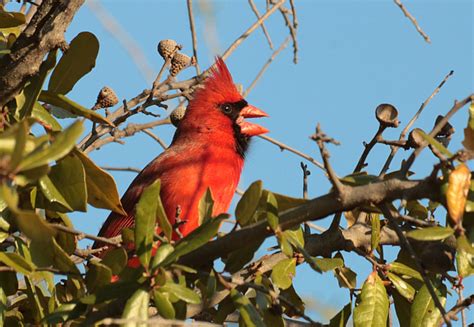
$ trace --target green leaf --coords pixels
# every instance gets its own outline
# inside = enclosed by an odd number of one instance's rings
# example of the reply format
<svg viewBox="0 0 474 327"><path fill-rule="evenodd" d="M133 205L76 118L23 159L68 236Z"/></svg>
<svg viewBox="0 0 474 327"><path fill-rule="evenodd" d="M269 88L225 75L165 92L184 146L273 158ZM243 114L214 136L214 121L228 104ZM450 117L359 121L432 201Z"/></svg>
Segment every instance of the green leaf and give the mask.
<svg viewBox="0 0 474 327"><path fill-rule="evenodd" d="M356 186L365 185L370 183L379 178L375 175L368 175L367 172L358 172L346 176L340 179L340 181L344 184L352 186Z"/></svg>
<svg viewBox="0 0 474 327"><path fill-rule="evenodd" d="M126 265L128 257L127 254L126 250L122 247L118 248L115 248L108 251L107 252L103 258L101 262L103 264L109 267L113 275L118 275L123 269Z"/></svg>
<svg viewBox="0 0 474 327"><path fill-rule="evenodd" d="M457 238L456 264L458 273L459 276L465 278L474 274L474 249L471 245L466 236L463 235Z"/></svg>
<svg viewBox="0 0 474 327"><path fill-rule="evenodd" d="M132 320L140 320L144 321L148 320L149 292L143 288L139 288L131 297L126 303L122 316L123 319L130 319L131 321L121 325L127 327L146 326L146 323L137 323Z"/></svg>
<svg viewBox="0 0 474 327"><path fill-rule="evenodd" d="M7 296L3 288L0 288L0 324L2 324L3 326L5 319L5 314L8 310Z"/></svg>
<svg viewBox="0 0 474 327"><path fill-rule="evenodd" d="M283 234L294 247L299 249L303 248L304 250L304 234L302 228L299 226L295 226L294 228L288 229L283 232Z"/></svg>
<svg viewBox="0 0 474 327"><path fill-rule="evenodd" d="M99 49L99 43L94 34L87 32L81 32L72 40L67 50L61 58L54 70L49 81L48 90L56 93L67 94L80 79L94 68L96 59Z"/></svg>
<svg viewBox="0 0 474 327"><path fill-rule="evenodd" d="M420 201L414 200L412 200L407 202L406 208L410 216L415 217L419 219L425 220L428 216L428 209L419 202Z"/></svg>
<svg viewBox="0 0 474 327"><path fill-rule="evenodd" d="M411 313L410 326L438 326L440 323L442 318L441 314L434 304L434 301L429 292L425 283L420 289L416 295L413 303L411 307ZM442 305L444 306L446 302L446 297L447 291L445 285L439 282L440 283L432 283L436 293Z"/></svg>
<svg viewBox="0 0 474 327"><path fill-rule="evenodd" d="M454 155L449 151L449 150L436 140L432 137L424 132L424 131L420 129L416 129L417 133L427 142L432 146L435 148L444 155L450 158Z"/></svg>
<svg viewBox="0 0 474 327"><path fill-rule="evenodd" d="M73 148L77 140L83 131L83 127L82 122L77 121L60 133L56 135L54 140L49 147L42 148L38 148L27 155L19 165L18 170L27 170L42 166L44 165L60 159L69 153Z"/></svg>
<svg viewBox="0 0 474 327"><path fill-rule="evenodd" d="M88 270L86 276L85 281L87 288L88 293L92 293L98 288L108 284L111 282L112 274L112 270L106 265L100 262L90 261L88 265Z"/></svg>
<svg viewBox="0 0 474 327"><path fill-rule="evenodd" d="M30 123L26 120L24 120L18 124L18 126L15 137L15 146L11 155L10 160L9 166L12 171L17 167L23 158L24 151L26 146L28 133L30 128Z"/></svg>
<svg viewBox="0 0 474 327"><path fill-rule="evenodd" d="M174 283L172 282L168 282L160 288L160 291L169 293L170 294L175 296L179 299L186 302L187 303L193 304L197 304L201 303L201 299L198 294L195 293L195 292L183 285Z"/></svg>
<svg viewBox="0 0 474 327"><path fill-rule="evenodd" d="M415 294L415 290L410 284L406 282L400 277L392 273L388 272L387 271L387 276L392 283L393 285L399 293L401 295L411 302L414 298Z"/></svg>
<svg viewBox="0 0 474 327"><path fill-rule="evenodd" d="M158 226L164 234L166 238L170 241L172 240L173 228L168 218L162 202L160 197L158 197L156 205L156 218L158 225Z"/></svg>
<svg viewBox="0 0 474 327"><path fill-rule="evenodd" d="M161 244L158 248L152 261L152 268L154 269L160 266L161 263L165 260L168 255L174 251L174 247L169 244Z"/></svg>
<svg viewBox="0 0 474 327"><path fill-rule="evenodd" d="M2 252L0 252L0 262L2 262L6 265L12 268L17 272L25 275L29 275L30 274L34 271L35 267L31 262L29 262L24 258L16 253Z"/></svg>
<svg viewBox="0 0 474 327"><path fill-rule="evenodd" d="M44 195L51 202L57 202L61 204L71 211L80 211L85 212L87 208L87 193L85 173L82 163L77 157L67 156L54 165L47 177L41 178L39 184Z"/></svg>
<svg viewBox="0 0 474 327"><path fill-rule="evenodd" d="M323 272L334 270L337 268L340 268L344 266L344 262L342 258L314 258L313 260L319 269Z"/></svg>
<svg viewBox="0 0 474 327"><path fill-rule="evenodd" d="M176 314L173 306L169 298L168 294L160 292L160 291L155 289L153 292L153 298L156 308L158 311L159 315L163 317L165 319L174 319Z"/></svg>
<svg viewBox="0 0 474 327"><path fill-rule="evenodd" d="M268 192L267 195L267 220L269 225L272 229L273 231L277 231L279 222L278 211L278 203L276 198L273 194L272 192Z"/></svg>
<svg viewBox="0 0 474 327"><path fill-rule="evenodd" d="M86 174L87 196L87 202L91 205L97 208L109 209L121 215L125 215L128 213L125 212L121 203L119 194L113 177L108 173L99 167L83 152L76 148L73 153L79 158L83 165Z"/></svg>
<svg viewBox="0 0 474 327"><path fill-rule="evenodd" d="M331 327L344 327L346 326L350 316L352 312L352 303L348 303L348 304L344 306L344 308L340 311L332 318L331 319L329 325Z"/></svg>
<svg viewBox="0 0 474 327"><path fill-rule="evenodd" d="M52 92L42 90L39 96L39 100L46 103L59 107L76 116L80 116L100 124L105 124L110 126L115 127L112 123L102 116L96 112L92 110L86 108L61 94L57 94Z"/></svg>
<svg viewBox="0 0 474 327"><path fill-rule="evenodd" d="M389 302L388 296L382 281L375 271L368 276L363 286L359 297L359 301L354 310L354 326L356 327L360 326L362 327L375 326L373 327L385 326L388 318Z"/></svg>
<svg viewBox="0 0 474 327"><path fill-rule="evenodd" d="M296 271L296 261L295 257L290 259L285 259L276 264L273 269L271 274L271 278L274 284L281 289L286 289L290 287L292 283L292 280L295 275Z"/></svg>
<svg viewBox="0 0 474 327"><path fill-rule="evenodd" d="M434 241L443 240L454 234L454 229L438 226L433 227L429 227L408 232L406 236L413 239L421 241Z"/></svg>
<svg viewBox="0 0 474 327"><path fill-rule="evenodd" d="M47 124L54 128L59 128L56 130L61 130L61 127L56 121L37 101L45 80L50 70L55 67L57 50L49 51L47 58L41 65L38 74L32 77L29 84L24 88L25 102L19 110L20 118L28 117L30 115Z"/></svg>
<svg viewBox="0 0 474 327"><path fill-rule="evenodd" d="M5 28L10 28L20 26L26 23L26 19L24 14L20 12L10 12L4 11L3 6L0 11L0 28L4 29Z"/></svg>
<svg viewBox="0 0 474 327"><path fill-rule="evenodd" d="M210 188L207 188L206 191L202 197L199 202L198 208L199 214L199 225L200 225L208 220L212 218L212 214L213 210L214 202L211 192Z"/></svg>
<svg viewBox="0 0 474 327"><path fill-rule="evenodd" d="M208 242L212 238L216 235L222 221L228 218L228 214L221 214L200 226L184 238L179 241L175 247L175 251L170 254L165 260L161 266L165 266L176 261L182 256L200 247Z"/></svg>
<svg viewBox="0 0 474 327"><path fill-rule="evenodd" d="M262 181L254 181L249 187L242 196L236 207L235 214L238 223L242 226L244 226L250 223L253 216L257 209L262 193Z"/></svg>
<svg viewBox="0 0 474 327"><path fill-rule="evenodd" d="M346 288L353 289L356 287L356 281L357 274L349 268L344 266L343 267L337 268L334 270L334 274L338 281L339 286L342 287ZM343 259L342 254L338 253L333 257L336 258Z"/></svg>
<svg viewBox="0 0 474 327"><path fill-rule="evenodd" d="M30 116L38 120L42 125L47 127L49 129L54 132L58 132L62 130L61 126L57 121L40 103L36 102L35 102Z"/></svg>
<svg viewBox="0 0 474 327"><path fill-rule="evenodd" d="M306 199L298 198L291 197L273 192L272 193L274 197L275 197L278 204L278 207L279 213L283 212L306 203L310 200ZM262 197L265 197L266 195L269 191L267 190L263 190L262 193Z"/></svg>
<svg viewBox="0 0 474 327"><path fill-rule="evenodd" d="M370 214L371 222L371 250L372 252L377 249L380 239L380 219L379 214Z"/></svg>
<svg viewBox="0 0 474 327"><path fill-rule="evenodd" d="M247 297L235 289L232 289L230 293L232 300L239 311L240 317L244 322L246 326L251 327L265 327L265 324L257 310Z"/></svg>
<svg viewBox="0 0 474 327"><path fill-rule="evenodd" d="M285 290L281 290L280 294L285 298L291 302L291 306L284 303L280 303L284 306L285 310L285 314L290 317L300 317L300 313L304 313L305 311L305 304L301 298L296 292L293 286L292 284L292 286Z"/></svg>
<svg viewBox="0 0 474 327"><path fill-rule="evenodd" d="M420 281L423 281L421 274L417 271L406 265L400 262L393 262L388 265L388 269L389 271L397 274L402 276L404 278L414 278Z"/></svg>
<svg viewBox="0 0 474 327"><path fill-rule="evenodd" d="M160 196L160 189L161 185L159 179L152 184L145 188L136 207L135 222L135 236L136 252L143 266L148 268L151 258L151 252L156 225L157 200Z"/></svg>

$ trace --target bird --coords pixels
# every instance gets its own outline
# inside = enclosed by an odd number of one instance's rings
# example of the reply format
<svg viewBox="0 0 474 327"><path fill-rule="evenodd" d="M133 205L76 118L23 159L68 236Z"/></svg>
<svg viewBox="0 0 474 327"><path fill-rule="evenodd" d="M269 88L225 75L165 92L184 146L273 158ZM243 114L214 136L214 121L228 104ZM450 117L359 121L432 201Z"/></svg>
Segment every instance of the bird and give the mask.
<svg viewBox="0 0 474 327"><path fill-rule="evenodd" d="M121 200L126 216L112 211L99 231L98 236L110 238L120 235L123 229L134 227L135 208L145 188L160 179L160 197L168 219L171 225L175 225L177 209L180 222L178 229L181 235L173 234L173 239L186 236L199 226L199 203L208 188L214 201L212 216L216 216L228 210L239 182L246 154L252 137L269 132L265 127L247 121L246 118L257 118L269 116L262 110L249 104L239 92L222 57L217 57L202 87L195 90L187 106L184 117L180 120L170 146L147 165L131 183ZM98 248L104 245L96 241L93 248Z"/></svg>

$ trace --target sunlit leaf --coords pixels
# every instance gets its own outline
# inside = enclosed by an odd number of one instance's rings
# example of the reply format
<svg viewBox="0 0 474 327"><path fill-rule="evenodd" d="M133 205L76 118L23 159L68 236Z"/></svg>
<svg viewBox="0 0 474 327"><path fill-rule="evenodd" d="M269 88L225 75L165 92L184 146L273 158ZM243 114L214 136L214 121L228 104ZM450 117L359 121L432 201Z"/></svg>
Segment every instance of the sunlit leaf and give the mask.
<svg viewBox="0 0 474 327"><path fill-rule="evenodd" d="M369 175L365 172L358 172L346 176L340 179L340 181L344 184L352 186L356 186L365 185L370 183L378 178L378 176L373 175Z"/></svg>
<svg viewBox="0 0 474 327"><path fill-rule="evenodd" d="M4 252L0 252L0 262L2 262L7 266L11 267L12 268L17 272L26 275L28 275L34 271L35 267L33 263L29 262L24 258L16 253Z"/></svg>
<svg viewBox="0 0 474 327"><path fill-rule="evenodd" d="M411 305L412 305L406 298L401 295L396 291L393 291L392 294L394 304L397 317L401 326L410 326L411 310Z"/></svg>
<svg viewBox="0 0 474 327"><path fill-rule="evenodd" d="M275 265L272 271L271 276L273 283L281 289L286 289L290 287L292 283L293 278L296 273L296 258L289 258L281 261Z"/></svg>
<svg viewBox="0 0 474 327"><path fill-rule="evenodd" d="M163 318L168 319L174 319L176 314L173 306L169 299L169 298L168 294L160 292L159 290L155 289L153 292L153 298L155 306L158 311L158 312Z"/></svg>
<svg viewBox="0 0 474 327"><path fill-rule="evenodd" d="M388 265L388 271L395 273L401 276L406 279L407 278L412 278L416 279L420 281L423 281L421 274L417 271L406 265L400 262L393 262Z"/></svg>
<svg viewBox="0 0 474 327"><path fill-rule="evenodd" d="M364 327L372 326L376 327L381 326L385 326L387 321L389 306L389 302L388 295L382 281L376 272L372 272L364 283L360 294L358 303L354 309L354 316L353 318L355 327L359 326Z"/></svg>
<svg viewBox="0 0 474 327"><path fill-rule="evenodd" d="M392 273L388 272L387 276L392 283L393 285L400 294L400 295L404 296L407 300L412 301L415 295L415 290L410 284L406 282L400 277Z"/></svg>
<svg viewBox="0 0 474 327"><path fill-rule="evenodd" d="M446 194L446 199L449 216L454 225L459 224L462 220L465 208L470 185L471 183L471 174L469 168L464 164L459 164L449 175L449 179L448 188Z"/></svg>
<svg viewBox="0 0 474 327"><path fill-rule="evenodd" d="M174 247L169 244L163 244L158 247L158 248L152 260L152 268L160 267L158 266L165 260L168 255L174 251Z"/></svg>
<svg viewBox="0 0 474 327"><path fill-rule="evenodd" d="M410 326L438 326L440 323L442 318L441 313L436 307L433 299L430 294L426 285L423 285L416 295L413 303L411 307L411 313ZM440 302L444 306L446 302L446 298L447 290L445 285L440 282L432 283Z"/></svg>
<svg viewBox="0 0 474 327"><path fill-rule="evenodd" d="M41 124L49 129L54 132L57 132L62 130L61 126L57 121L40 103L36 102L35 102L32 109L31 116L39 121Z"/></svg>
<svg viewBox="0 0 474 327"><path fill-rule="evenodd" d="M151 258L151 252L156 225L156 220L157 200L160 196L160 190L161 184L159 179L146 188L144 190L136 207L135 222L135 236L136 252L143 266L148 268Z"/></svg>
<svg viewBox="0 0 474 327"><path fill-rule="evenodd" d="M335 257L337 258L315 258L313 259L315 263L323 273L329 271L337 269L335 268L340 268L344 266L344 261L340 258Z"/></svg>
<svg viewBox="0 0 474 327"><path fill-rule="evenodd" d="M63 131L57 134L51 144L51 145L45 148L41 148L33 151L26 156L19 165L18 170L27 170L42 166L44 165L60 159L69 153L73 148L77 140L82 133L83 129L82 122L77 121Z"/></svg>
<svg viewBox="0 0 474 327"><path fill-rule="evenodd" d="M93 121L97 123L104 124L114 127L113 123L112 123L98 113L92 110L86 108L61 94L57 94L52 92L42 90L39 96L39 100L46 103L59 107L75 115L83 117Z"/></svg>
<svg viewBox="0 0 474 327"><path fill-rule="evenodd" d="M95 35L89 32L80 32L71 42L67 50L61 58L54 70L49 81L48 90L60 94L66 94L73 88L76 83L80 79L94 68L96 59L99 49L99 43Z"/></svg>
<svg viewBox="0 0 474 327"><path fill-rule="evenodd" d="M149 294L148 291L140 287L131 297L126 303L122 316L123 319L130 319L130 321L126 323L122 324L122 326L128 327L145 326L148 324L144 323L137 323L133 320L146 321L148 318Z"/></svg>
<svg viewBox="0 0 474 327"><path fill-rule="evenodd" d="M172 283L174 282L169 282L159 288L161 291L166 292L175 296L181 300L185 301L187 303L193 304L197 304L201 303L201 300L198 294L196 294L193 290L186 288L186 286L180 284Z"/></svg>
<svg viewBox="0 0 474 327"><path fill-rule="evenodd" d="M377 249L380 239L380 218L379 214L370 214L371 224L371 250L372 252Z"/></svg>
<svg viewBox="0 0 474 327"><path fill-rule="evenodd" d="M471 102L469 109L469 118L467 126L464 130L464 139L462 143L466 149L470 151L474 151L474 103Z"/></svg>
<svg viewBox="0 0 474 327"><path fill-rule="evenodd" d="M454 234L454 229L438 226L430 227L414 230L407 233L407 237L421 241L432 241L443 240L450 236Z"/></svg>
<svg viewBox="0 0 474 327"><path fill-rule="evenodd" d="M122 215L126 215L121 203L119 194L114 180L112 176L104 170L97 166L86 154L76 148L73 153L81 160L86 174L87 196L87 202L97 208L108 209Z"/></svg>
<svg viewBox="0 0 474 327"><path fill-rule="evenodd" d="M457 238L456 264L457 266L458 275L463 278L470 276L474 274L474 249L465 235L464 235Z"/></svg>

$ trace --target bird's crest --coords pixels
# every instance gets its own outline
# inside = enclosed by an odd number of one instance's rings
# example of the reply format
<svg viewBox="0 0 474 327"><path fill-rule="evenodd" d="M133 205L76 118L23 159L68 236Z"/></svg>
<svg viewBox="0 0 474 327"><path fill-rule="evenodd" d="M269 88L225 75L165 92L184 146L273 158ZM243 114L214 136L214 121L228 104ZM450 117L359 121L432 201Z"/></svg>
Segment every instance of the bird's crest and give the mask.
<svg viewBox="0 0 474 327"><path fill-rule="evenodd" d="M215 64L211 67L209 75L204 83L204 87L196 93L196 98L202 97L206 97L208 100L211 99L218 102L236 102L242 99L242 97L238 91L234 83L231 75L224 61L221 57L217 57Z"/></svg>

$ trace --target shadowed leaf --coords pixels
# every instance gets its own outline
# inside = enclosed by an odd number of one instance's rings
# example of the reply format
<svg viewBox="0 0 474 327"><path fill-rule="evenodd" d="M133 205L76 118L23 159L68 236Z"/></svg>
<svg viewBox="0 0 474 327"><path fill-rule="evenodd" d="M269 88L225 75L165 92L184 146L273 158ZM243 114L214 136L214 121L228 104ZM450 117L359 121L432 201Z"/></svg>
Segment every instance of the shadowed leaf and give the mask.
<svg viewBox="0 0 474 327"><path fill-rule="evenodd" d="M258 206L262 192L262 181L254 181L249 187L242 196L236 207L235 211L235 215L238 223L242 226L249 224Z"/></svg>
<svg viewBox="0 0 474 327"><path fill-rule="evenodd" d="M332 327L344 327L346 326L350 316L352 312L352 303L348 303L348 304L344 306L344 308L340 311L332 318L330 320L329 326Z"/></svg>
<svg viewBox="0 0 474 327"><path fill-rule="evenodd" d="M415 230L407 233L407 237L421 241L432 241L443 240L450 236L454 234L454 229L438 226L431 227L420 229Z"/></svg>
<svg viewBox="0 0 474 327"><path fill-rule="evenodd" d="M80 32L71 42L67 50L59 61L54 70L49 81L48 90L57 93L66 94L73 88L76 83L80 79L94 68L96 59L99 49L99 43L95 35L89 32Z"/></svg>

